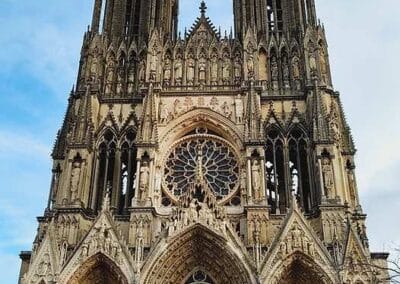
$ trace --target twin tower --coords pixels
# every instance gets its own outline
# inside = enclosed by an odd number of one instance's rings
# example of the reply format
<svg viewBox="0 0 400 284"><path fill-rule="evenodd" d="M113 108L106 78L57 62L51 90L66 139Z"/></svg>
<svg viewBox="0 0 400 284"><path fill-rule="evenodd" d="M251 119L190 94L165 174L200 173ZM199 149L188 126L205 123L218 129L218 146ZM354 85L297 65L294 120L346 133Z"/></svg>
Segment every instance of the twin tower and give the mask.
<svg viewBox="0 0 400 284"><path fill-rule="evenodd" d="M317 21L314 0L233 0L234 32L222 35L207 16L207 5L201 1L199 15L191 28L182 34L177 31L179 0L95 0L91 28L85 33L76 85L71 92L65 117L54 146L52 178L48 202L43 216L38 218L39 228L31 251L20 253L22 261L20 283L39 284L55 283L66 284L124 283L161 284L206 284L283 283L294 284L383 283L388 276L385 270L387 253L370 253L365 223L366 217L360 204L355 174L354 156L356 151L340 100L340 94L333 89L324 28Z"/></svg>

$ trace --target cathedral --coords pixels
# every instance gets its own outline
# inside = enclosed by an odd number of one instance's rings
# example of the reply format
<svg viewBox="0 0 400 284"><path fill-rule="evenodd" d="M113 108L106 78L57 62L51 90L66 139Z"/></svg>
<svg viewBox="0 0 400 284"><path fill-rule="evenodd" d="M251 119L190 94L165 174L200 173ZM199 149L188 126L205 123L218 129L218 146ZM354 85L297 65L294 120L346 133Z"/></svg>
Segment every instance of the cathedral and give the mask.
<svg viewBox="0 0 400 284"><path fill-rule="evenodd" d="M232 0L234 19L232 32L221 32L207 15L207 3L193 0L193 5L200 5L198 15L191 28L180 33L178 29L179 0L94 0L92 23L84 36L76 85L71 91L63 124L57 135L52 154L53 163L51 184L47 206L42 217L38 217L38 231L31 251L21 252L20 284L228 284L352 284L387 283L388 272L376 267L386 267L388 254L370 252L366 228L366 216L360 204L355 174L354 156L356 151L338 92L333 88L324 27L317 20L315 0Z"/></svg>

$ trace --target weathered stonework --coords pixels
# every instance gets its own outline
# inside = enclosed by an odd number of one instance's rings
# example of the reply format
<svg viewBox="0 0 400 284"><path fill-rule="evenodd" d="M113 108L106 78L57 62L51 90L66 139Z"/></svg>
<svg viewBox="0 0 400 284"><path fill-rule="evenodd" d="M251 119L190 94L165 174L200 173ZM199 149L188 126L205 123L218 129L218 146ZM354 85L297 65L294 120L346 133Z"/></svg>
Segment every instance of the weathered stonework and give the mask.
<svg viewBox="0 0 400 284"><path fill-rule="evenodd" d="M57 137L53 153L54 166L49 201L44 216L39 218L39 229L31 252L22 252L21 284L168 283L308 283L385 283L386 273L375 269L374 264L385 267L387 254L370 254L363 211L360 204L354 170L355 149L338 94L333 90L324 28L316 22L314 0L234 0L235 34L221 35L206 15L206 4L201 2L200 13L192 28L183 35L177 33L178 0L96 0L91 29L85 34L77 85L72 91L63 125Z"/></svg>

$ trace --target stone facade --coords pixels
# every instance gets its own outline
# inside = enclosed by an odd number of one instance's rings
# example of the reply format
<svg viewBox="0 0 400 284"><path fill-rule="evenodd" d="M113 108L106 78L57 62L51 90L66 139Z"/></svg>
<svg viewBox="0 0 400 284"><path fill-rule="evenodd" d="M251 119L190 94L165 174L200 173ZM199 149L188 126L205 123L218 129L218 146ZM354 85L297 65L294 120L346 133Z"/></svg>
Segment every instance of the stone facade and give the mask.
<svg viewBox="0 0 400 284"><path fill-rule="evenodd" d="M54 166L49 201L44 216L39 218L39 229L31 252L22 252L21 284L161 283L385 283L386 272L374 269L374 264L386 265L387 254L370 254L365 223L366 217L359 202L354 163L355 148L338 93L333 90L324 28L316 20L314 0L233 0L235 33L222 35L207 16L205 2L201 3L199 16L190 30L181 35L177 33L178 0L95 0L92 26L84 37L77 85L72 91L63 125L58 134L53 153Z"/></svg>

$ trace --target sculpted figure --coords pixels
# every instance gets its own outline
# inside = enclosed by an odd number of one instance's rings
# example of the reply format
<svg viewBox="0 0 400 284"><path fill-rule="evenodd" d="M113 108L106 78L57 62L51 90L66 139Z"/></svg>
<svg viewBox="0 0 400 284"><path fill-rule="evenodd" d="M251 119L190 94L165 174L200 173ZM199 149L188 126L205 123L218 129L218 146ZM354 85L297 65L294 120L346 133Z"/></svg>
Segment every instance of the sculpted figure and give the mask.
<svg viewBox="0 0 400 284"><path fill-rule="evenodd" d="M260 164L258 160L254 160L252 166L252 183L254 194L255 201L256 200L260 200L262 196L261 195L261 171Z"/></svg>
<svg viewBox="0 0 400 284"><path fill-rule="evenodd" d="M71 195L71 202L73 202L77 200L78 196L78 189L80 177L81 167L81 163L77 161L75 161L72 166L71 177L70 187Z"/></svg>
<svg viewBox="0 0 400 284"><path fill-rule="evenodd" d="M159 107L159 112L160 122L162 123L166 123L168 120L168 115L169 115L167 106L161 101L160 100Z"/></svg>
<svg viewBox="0 0 400 284"><path fill-rule="evenodd" d="M203 83L206 81L206 62L205 55L202 55L202 56L199 61L199 81Z"/></svg>
<svg viewBox="0 0 400 284"><path fill-rule="evenodd" d="M187 74L187 81L188 85L192 85L194 84L195 68L195 62L192 55L189 55L188 63Z"/></svg>
<svg viewBox="0 0 400 284"><path fill-rule="evenodd" d="M178 55L178 56L175 63L174 69L175 77L175 81L176 85L181 85L182 83L183 70L182 69L182 61L180 55Z"/></svg>
<svg viewBox="0 0 400 284"><path fill-rule="evenodd" d="M253 78L254 76L254 61L253 54L251 53L249 53L247 61L247 65L248 75L249 78Z"/></svg>
<svg viewBox="0 0 400 284"><path fill-rule="evenodd" d="M139 71L139 81L142 86L145 83L146 79L146 62L147 61L143 60L140 62Z"/></svg>
<svg viewBox="0 0 400 284"><path fill-rule="evenodd" d="M128 93L131 94L132 94L134 90L135 74L135 67L133 66L131 67L130 68L128 72Z"/></svg>
<svg viewBox="0 0 400 284"><path fill-rule="evenodd" d="M148 164L148 162L144 161L142 166L140 170L139 186L140 194L140 200L144 201L143 200L145 199L146 191L148 190L149 182L149 176L150 170Z"/></svg>
<svg viewBox="0 0 400 284"><path fill-rule="evenodd" d="M169 83L171 79L171 61L169 57L167 57L165 61L164 72L163 79L165 84L169 85Z"/></svg>
<svg viewBox="0 0 400 284"><path fill-rule="evenodd" d="M272 57L271 62L271 75L272 81L278 81L279 77L279 74L278 65L276 57Z"/></svg>
<svg viewBox="0 0 400 284"><path fill-rule="evenodd" d="M232 112L230 108L230 107L227 102L223 102L225 103L221 106L221 110L222 110L224 115L228 118L231 118Z"/></svg>
<svg viewBox="0 0 400 284"><path fill-rule="evenodd" d="M218 55L214 53L211 58L211 81L212 85L217 85L218 83Z"/></svg>
<svg viewBox="0 0 400 284"><path fill-rule="evenodd" d="M243 114L244 110L243 101L240 94L239 94L235 100L235 106L236 122L238 123L242 123L243 121Z"/></svg>
<svg viewBox="0 0 400 284"><path fill-rule="evenodd" d="M226 54L224 58L223 69L222 76L223 74L223 81L224 83L228 83L230 82L231 70L231 63L229 58L227 54Z"/></svg>
<svg viewBox="0 0 400 284"><path fill-rule="evenodd" d="M330 158L326 157L325 156L322 160L322 169L324 184L325 189L325 193L328 198L334 198L333 193L334 184L334 180L331 162Z"/></svg>

